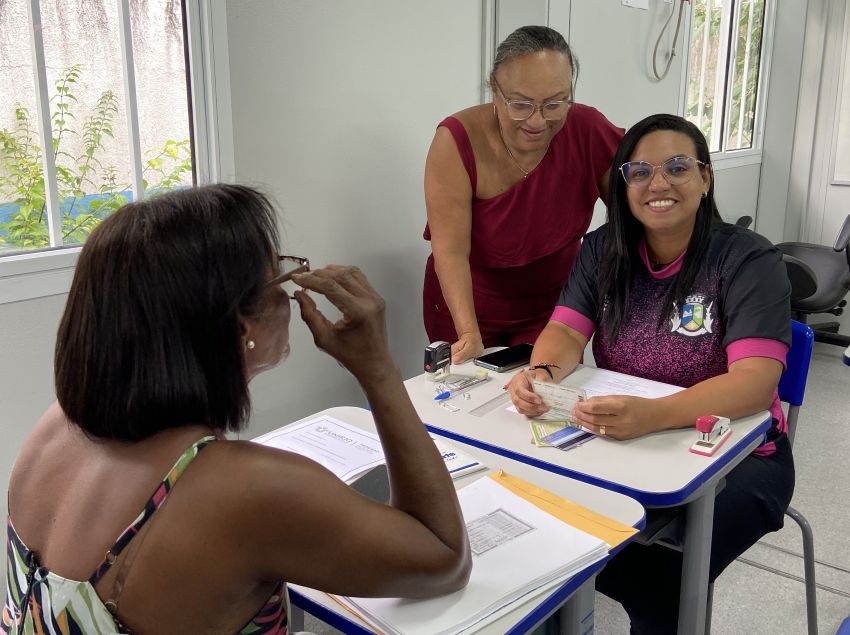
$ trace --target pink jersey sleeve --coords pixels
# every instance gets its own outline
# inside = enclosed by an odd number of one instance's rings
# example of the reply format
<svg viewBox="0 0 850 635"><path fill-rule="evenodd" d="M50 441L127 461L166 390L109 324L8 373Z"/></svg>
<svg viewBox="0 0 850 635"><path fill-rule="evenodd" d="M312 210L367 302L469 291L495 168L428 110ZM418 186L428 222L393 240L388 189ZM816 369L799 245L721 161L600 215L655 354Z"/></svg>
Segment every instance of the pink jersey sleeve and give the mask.
<svg viewBox="0 0 850 635"><path fill-rule="evenodd" d="M595 331L595 323L584 315L573 309L558 305L555 309L550 319L556 321L560 322L574 329L582 334L589 340L593 335Z"/></svg>
<svg viewBox="0 0 850 635"><path fill-rule="evenodd" d="M777 360L782 364L784 369L786 365L786 357L789 349L785 344L777 340L762 338L745 338L731 343L726 347L727 357L727 364L731 364L736 361L750 357L763 357Z"/></svg>

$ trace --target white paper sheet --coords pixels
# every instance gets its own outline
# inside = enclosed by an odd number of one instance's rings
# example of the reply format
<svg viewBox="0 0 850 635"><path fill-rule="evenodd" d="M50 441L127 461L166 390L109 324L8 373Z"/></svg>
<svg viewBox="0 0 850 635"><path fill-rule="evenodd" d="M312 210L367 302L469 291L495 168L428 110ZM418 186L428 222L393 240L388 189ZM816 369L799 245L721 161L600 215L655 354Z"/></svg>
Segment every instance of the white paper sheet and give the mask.
<svg viewBox="0 0 850 635"><path fill-rule="evenodd" d="M461 450L455 445L443 439L432 436L432 439L440 452L449 473L454 480L467 474L488 468L469 454Z"/></svg>
<svg viewBox="0 0 850 635"><path fill-rule="evenodd" d="M607 370L584 366L580 366L562 381L561 385L584 389L587 397L611 395L625 395L648 398L656 398L668 396L682 390L682 387L644 379ZM511 404L505 409L511 412L517 412L516 407Z"/></svg>
<svg viewBox="0 0 850 635"><path fill-rule="evenodd" d="M584 389L588 397L608 395L625 395L649 398L657 398L667 396L683 390L681 387L654 381L606 370L591 367L581 366L563 380L560 384Z"/></svg>
<svg viewBox="0 0 850 635"><path fill-rule="evenodd" d="M361 429L329 416L323 416L300 423L289 425L257 438L252 441L265 445L293 452L307 457L321 464L342 480L349 483L368 470L385 462L383 451L377 435Z"/></svg>

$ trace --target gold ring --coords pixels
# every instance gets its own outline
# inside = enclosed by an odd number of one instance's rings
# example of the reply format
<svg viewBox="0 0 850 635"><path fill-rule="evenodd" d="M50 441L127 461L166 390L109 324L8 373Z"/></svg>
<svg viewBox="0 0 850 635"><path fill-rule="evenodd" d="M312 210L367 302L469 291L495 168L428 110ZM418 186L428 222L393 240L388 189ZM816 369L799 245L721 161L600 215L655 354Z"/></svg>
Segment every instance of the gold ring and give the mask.
<svg viewBox="0 0 850 635"><path fill-rule="evenodd" d="M605 426L600 426L599 429L599 434L603 436L607 435L606 434L606 430Z"/></svg>

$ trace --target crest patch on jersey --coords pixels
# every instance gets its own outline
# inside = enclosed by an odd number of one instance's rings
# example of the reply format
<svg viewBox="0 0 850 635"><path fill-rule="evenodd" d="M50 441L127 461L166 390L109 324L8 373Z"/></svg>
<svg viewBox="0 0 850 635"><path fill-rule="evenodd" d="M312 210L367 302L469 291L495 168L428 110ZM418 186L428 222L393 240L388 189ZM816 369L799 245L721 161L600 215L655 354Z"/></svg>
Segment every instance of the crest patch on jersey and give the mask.
<svg viewBox="0 0 850 635"><path fill-rule="evenodd" d="M712 313L713 302L705 305L705 295L696 293L686 297L686 301L680 310L675 304L671 321L671 332L691 337L712 333L712 327L714 320Z"/></svg>

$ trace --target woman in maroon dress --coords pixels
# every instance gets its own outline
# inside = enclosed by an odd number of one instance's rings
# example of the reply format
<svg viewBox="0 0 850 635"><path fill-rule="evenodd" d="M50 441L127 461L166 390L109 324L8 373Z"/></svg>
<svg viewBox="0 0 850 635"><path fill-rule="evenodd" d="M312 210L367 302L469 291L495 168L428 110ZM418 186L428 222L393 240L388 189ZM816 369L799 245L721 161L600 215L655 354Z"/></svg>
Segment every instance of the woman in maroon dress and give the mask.
<svg viewBox="0 0 850 635"><path fill-rule="evenodd" d="M494 102L468 108L440 122L431 146L425 167L425 193L428 221L424 236L432 244L426 267L423 298L424 324L430 340L452 341L452 363L460 363L480 354L486 346L533 342L546 324L569 273L598 198L605 198L612 156L623 133L594 108L573 102L573 88L578 68L564 37L548 27L528 26L516 30L499 46L490 79Z"/></svg>

